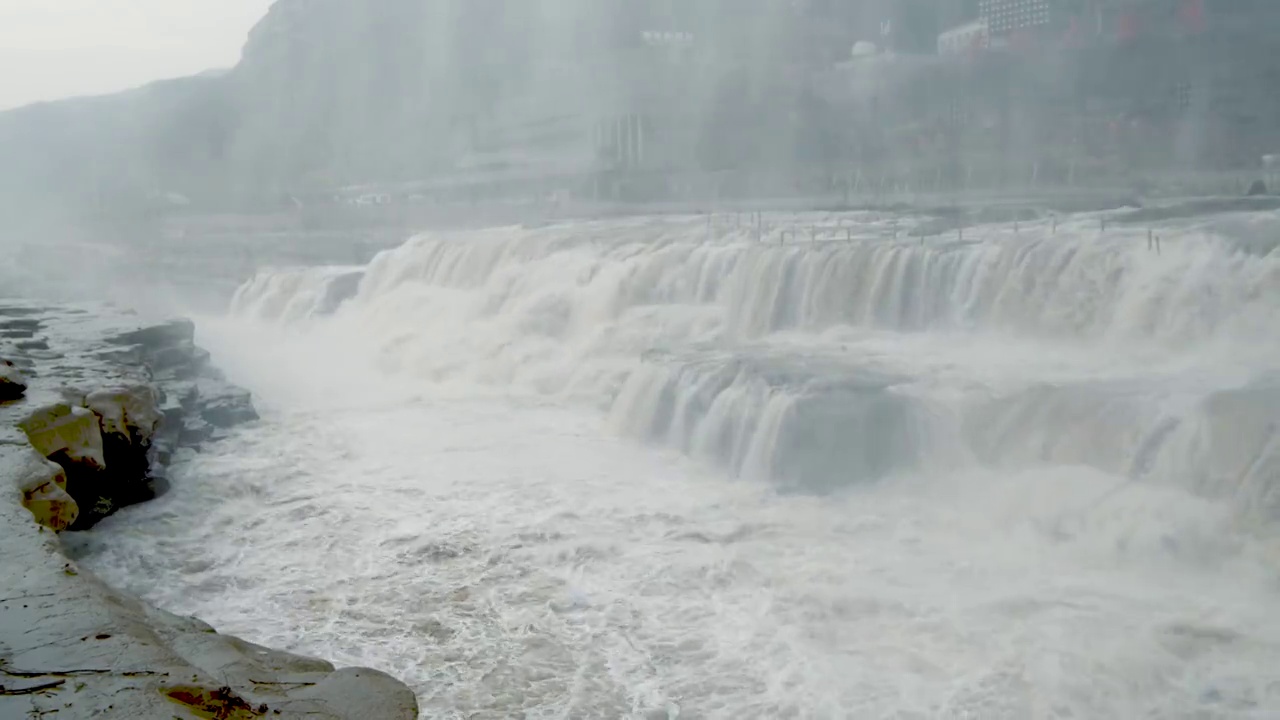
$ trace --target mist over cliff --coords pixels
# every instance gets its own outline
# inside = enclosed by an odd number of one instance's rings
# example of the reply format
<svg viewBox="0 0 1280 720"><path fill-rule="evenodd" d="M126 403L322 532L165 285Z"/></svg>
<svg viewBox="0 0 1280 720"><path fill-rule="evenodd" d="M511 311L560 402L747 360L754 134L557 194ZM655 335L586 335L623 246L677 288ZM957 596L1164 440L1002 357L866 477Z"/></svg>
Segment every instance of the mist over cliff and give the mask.
<svg viewBox="0 0 1280 720"><path fill-rule="evenodd" d="M1192 0L1011 3L956 0L706 0L678 3L607 0L279 0L249 35L240 64L230 70L160 83L117 95L49 103L0 114L0 207L14 214L84 212L130 215L189 204L207 210L271 208L353 186L466 186L471 196L547 192L547 178L574 193L623 199L838 193L908 187L938 191L981 186L1132 184L1163 173L1259 169L1263 155L1279 150L1280 102L1267 90L1280 76L1276 40L1262 30L1277 8L1250 0L1209 8Z"/></svg>
<svg viewBox="0 0 1280 720"><path fill-rule="evenodd" d="M721 53L755 59L752 76L775 93L784 79L763 71L786 30L776 20L793 16L785 4L765 1L692 4L678 11L658 12L640 3L557 0L512 3L499 0L374 0L357 4L329 0L280 0L250 33L240 65L226 72L156 84L123 94L43 104L0 115L0 143L7 148L3 190L8 199L39 197L54 205L148 201L173 192L213 205L259 199L274 192L334 187L341 184L415 179L444 171L522 162L579 168L596 160L598 126L652 107L682 115L676 126L692 135L668 159L681 157L699 129L714 135L695 115L704 110L703 95L746 80L739 62L707 54L692 59L693 28L710 29ZM723 113L706 120L727 128Z"/></svg>

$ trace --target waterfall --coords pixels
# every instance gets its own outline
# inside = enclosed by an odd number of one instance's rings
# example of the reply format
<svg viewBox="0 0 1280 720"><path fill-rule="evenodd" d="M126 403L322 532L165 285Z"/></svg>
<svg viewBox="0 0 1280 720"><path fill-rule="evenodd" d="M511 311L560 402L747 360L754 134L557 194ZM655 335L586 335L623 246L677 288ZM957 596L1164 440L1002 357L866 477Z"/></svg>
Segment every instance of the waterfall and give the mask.
<svg viewBox="0 0 1280 720"><path fill-rule="evenodd" d="M348 327L374 349L385 368L436 382L473 384L576 399L602 409L616 431L712 461L739 475L812 491L826 491L941 467L1087 465L1128 480L1168 485L1238 502L1241 511L1271 517L1280 512L1274 490L1280 456L1275 371L1280 343L1272 316L1280 306L1280 254L1241 243L1237 219L1221 234L1205 223L1164 226L1159 254L1147 245L1145 227L1098 232L1093 220L971 228L964 239L887 236L882 218L853 214L767 218L769 228L812 227L811 233L761 233L699 215L423 234L377 256L367 269L331 268L262 273L240 289L233 313L287 324L333 314L324 321Z"/></svg>

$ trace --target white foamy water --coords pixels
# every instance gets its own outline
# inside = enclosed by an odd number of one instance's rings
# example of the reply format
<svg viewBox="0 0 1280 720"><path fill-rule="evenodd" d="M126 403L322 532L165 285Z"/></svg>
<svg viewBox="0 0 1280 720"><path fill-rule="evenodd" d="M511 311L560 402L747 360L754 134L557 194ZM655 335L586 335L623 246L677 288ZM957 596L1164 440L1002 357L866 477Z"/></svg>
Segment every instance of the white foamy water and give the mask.
<svg viewBox="0 0 1280 720"><path fill-rule="evenodd" d="M870 216L769 218L840 240L778 244L706 218L646 219L423 236L377 258L350 293L351 268L262 274L240 290L231 318L205 321L201 339L231 376L255 391L265 420L178 466L171 495L108 520L92 537L87 564L116 583L251 640L387 670L413 684L428 718L1265 718L1280 709L1280 548L1273 530L1280 507L1280 342L1272 321L1280 303L1280 258L1241 242L1238 233L1275 230L1263 220L1164 227L1161 254L1147 251L1144 228L1096 234L1094 221L970 229L967 242L893 238L889 223Z"/></svg>

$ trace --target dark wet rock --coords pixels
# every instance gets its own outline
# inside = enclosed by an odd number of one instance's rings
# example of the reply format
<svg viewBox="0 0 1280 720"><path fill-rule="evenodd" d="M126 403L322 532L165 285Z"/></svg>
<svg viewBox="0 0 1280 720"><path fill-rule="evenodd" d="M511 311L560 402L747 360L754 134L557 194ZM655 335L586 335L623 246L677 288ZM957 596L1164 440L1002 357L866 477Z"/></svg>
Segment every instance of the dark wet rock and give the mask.
<svg viewBox="0 0 1280 720"><path fill-rule="evenodd" d="M1249 188L1246 194L1249 197L1258 197L1268 195L1268 189L1265 182L1260 179L1254 181Z"/></svg>
<svg viewBox="0 0 1280 720"><path fill-rule="evenodd" d="M19 319L6 319L0 320L0 330L8 330L29 331L33 332L40 329L42 321L38 319L28 318L21 318Z"/></svg>
<svg viewBox="0 0 1280 720"><path fill-rule="evenodd" d="M28 379L19 367L12 361L5 359L0 359L0 402L12 401L22 397L26 392L28 385Z"/></svg>
<svg viewBox="0 0 1280 720"><path fill-rule="evenodd" d="M111 343L123 348L103 352L103 357L113 357L119 360L129 359L148 368L154 380L161 383L191 380L199 378L221 379L221 374L211 367L211 358L208 352L196 345L194 341L194 327L187 321L172 321L162 325L128 333L112 338Z"/></svg>
<svg viewBox="0 0 1280 720"><path fill-rule="evenodd" d="M253 405L251 394L242 389L219 382L203 380L197 383L198 390L198 416L213 427L224 429L258 420L259 416Z"/></svg>
<svg viewBox="0 0 1280 720"><path fill-rule="evenodd" d="M0 318L21 317L26 317L39 314L43 311L42 308L18 306L7 306L5 307L0 307Z"/></svg>
<svg viewBox="0 0 1280 720"><path fill-rule="evenodd" d="M171 346L159 348L143 355L144 361L157 378L174 379L191 379L197 377L208 367L211 358L207 352L188 341Z"/></svg>
<svg viewBox="0 0 1280 720"><path fill-rule="evenodd" d="M160 497L168 493L171 488L171 483L166 476L149 476L149 490L151 494L151 499Z"/></svg>
<svg viewBox="0 0 1280 720"><path fill-rule="evenodd" d="M162 406L172 408L172 412L189 412L194 411L200 398L200 389L195 381L177 381L163 384L162 389Z"/></svg>
<svg viewBox="0 0 1280 720"><path fill-rule="evenodd" d="M364 277L364 269L358 269L338 275L331 280L321 301L315 311L321 315L329 315L335 312L343 303L357 295L361 283Z"/></svg>
<svg viewBox="0 0 1280 720"><path fill-rule="evenodd" d="M120 345L136 345L151 350L165 348L184 343L194 343L195 327L193 322L183 319L178 319L120 334L107 339L109 343Z"/></svg>

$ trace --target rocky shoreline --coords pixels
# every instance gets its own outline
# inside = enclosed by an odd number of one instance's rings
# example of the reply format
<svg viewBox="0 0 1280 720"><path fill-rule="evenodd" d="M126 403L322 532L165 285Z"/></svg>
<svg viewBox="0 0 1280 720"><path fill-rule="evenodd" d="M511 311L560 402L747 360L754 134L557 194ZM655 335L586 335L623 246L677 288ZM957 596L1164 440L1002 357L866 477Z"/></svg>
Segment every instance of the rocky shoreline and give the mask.
<svg viewBox="0 0 1280 720"><path fill-rule="evenodd" d="M113 718L209 718L241 720L264 717L395 719L418 717L413 691L384 673L365 669L336 669L327 662L276 651L218 633L197 619L177 617L110 587L78 567L64 552L58 532L84 530L123 507L152 499L166 490L165 468L176 449L220 441L230 427L257 419L248 393L227 383L194 341L194 326L184 319L148 325L115 309L0 303L0 474L11 488L0 501L0 575L7 580L0 594L0 717Z"/></svg>

